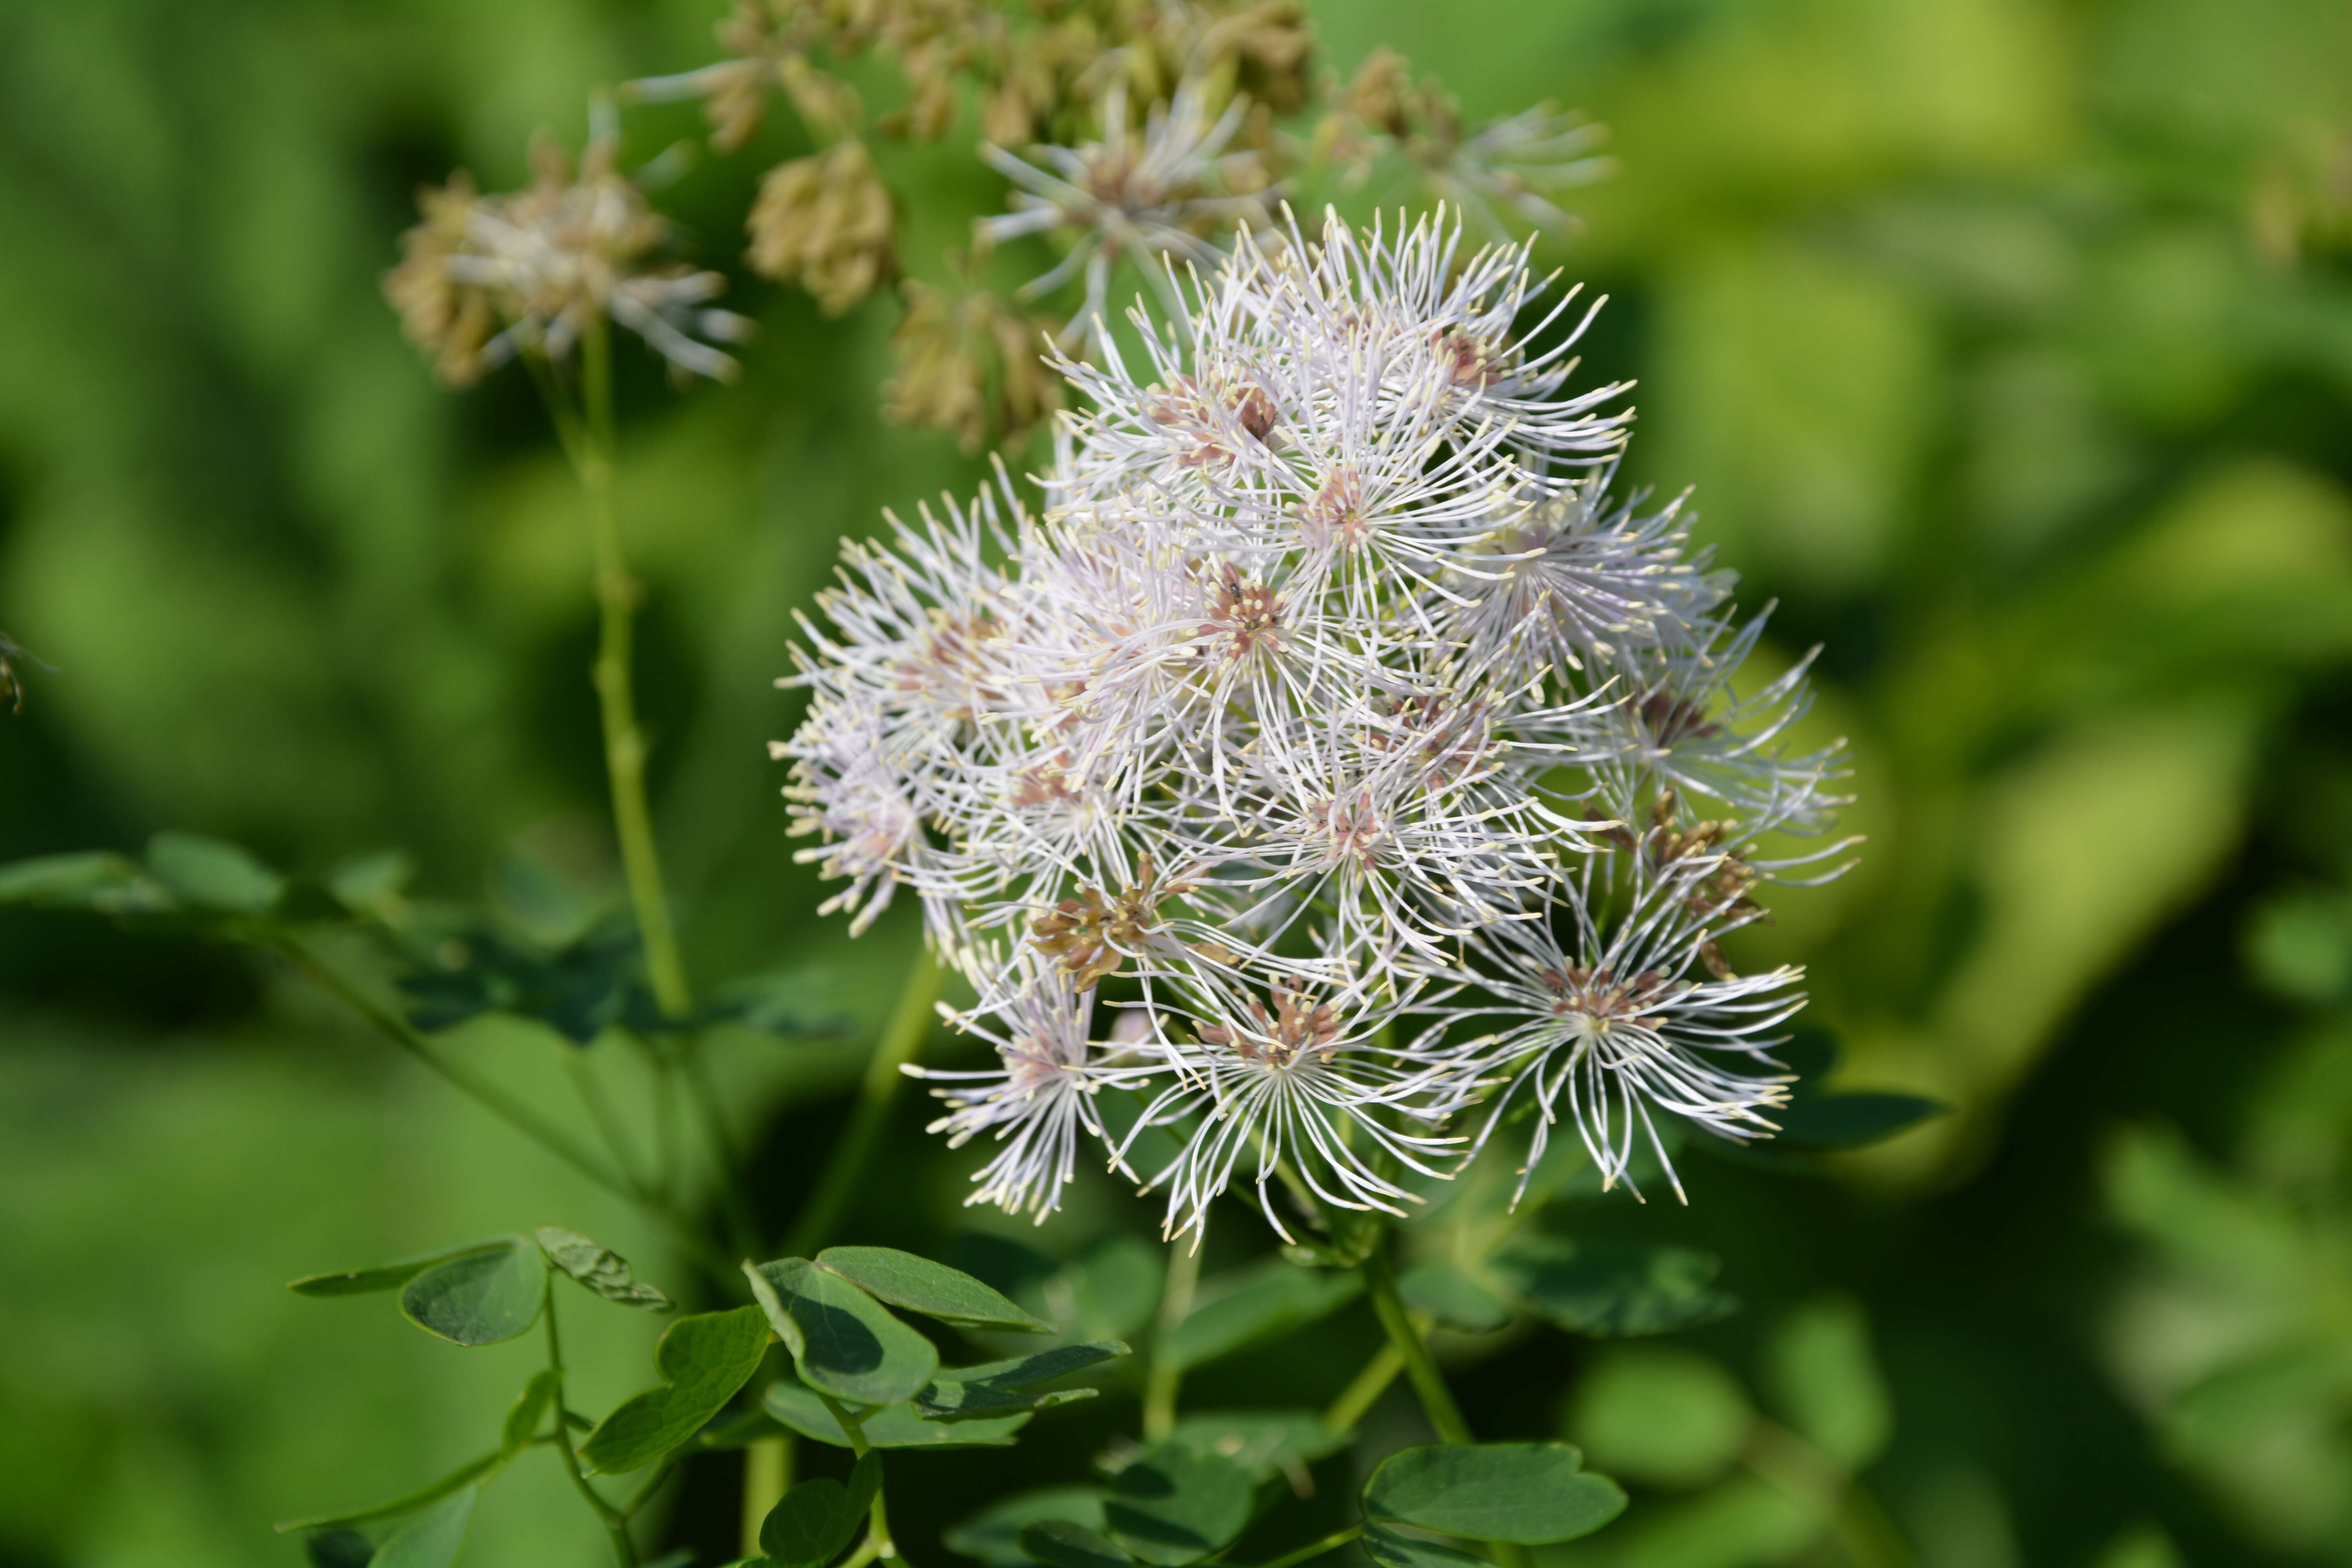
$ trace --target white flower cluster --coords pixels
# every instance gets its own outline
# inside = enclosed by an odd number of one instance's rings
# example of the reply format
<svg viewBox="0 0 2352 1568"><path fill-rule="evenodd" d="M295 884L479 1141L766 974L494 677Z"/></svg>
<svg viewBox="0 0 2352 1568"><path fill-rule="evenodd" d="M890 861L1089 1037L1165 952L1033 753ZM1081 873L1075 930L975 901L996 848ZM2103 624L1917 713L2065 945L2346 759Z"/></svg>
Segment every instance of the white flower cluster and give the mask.
<svg viewBox="0 0 2352 1568"><path fill-rule="evenodd" d="M1583 324L1565 298L1542 313L1522 249L1462 254L1458 225L1359 235L1331 217L1315 241L1293 227L1249 237L1165 327L1137 312L1149 363L1061 363L1093 409L1064 422L1041 517L1003 492L895 529L889 546L854 544L793 679L814 695L789 757L796 822L862 930L904 884L922 900L930 942L979 994L958 1023L994 1042L1000 1065L985 1072L929 1072L950 1110L934 1130L997 1143L974 1198L1045 1216L1074 1172L1081 1131L1121 1171L1166 1194L1170 1233L1192 1232L1239 1172L1286 1237L1271 1180L1327 1205L1401 1212L1412 1178L1447 1175L1515 1115L1532 1111L1531 1166L1557 1119L1570 1118L1607 1181L1622 1179L1664 1110L1732 1140L1769 1134L1788 1079L1766 1053L1801 1001L1795 970L1734 974L1717 941L1762 913L1752 893L1831 855L1767 847L1822 832L1838 807L1834 751L1791 756L1783 736L1806 704L1802 666L1759 686L1737 680L1757 638L1677 516L1605 499L1631 416L1604 410L1622 387L1563 394ZM1136 1168L1146 1128L1174 1136L1165 1168Z"/></svg>

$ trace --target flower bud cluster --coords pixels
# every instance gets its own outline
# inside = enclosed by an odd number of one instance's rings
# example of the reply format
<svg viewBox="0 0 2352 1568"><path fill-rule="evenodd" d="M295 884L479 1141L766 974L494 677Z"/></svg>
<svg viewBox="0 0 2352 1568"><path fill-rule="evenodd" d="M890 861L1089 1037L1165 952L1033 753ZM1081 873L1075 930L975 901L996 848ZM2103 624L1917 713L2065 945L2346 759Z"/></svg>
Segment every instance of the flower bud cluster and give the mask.
<svg viewBox="0 0 2352 1568"><path fill-rule="evenodd" d="M1766 1053L1801 1001L1794 969L1735 973L1718 942L1764 912L1755 895L1833 853L1778 848L1824 830L1837 809L1835 751L1795 754L1786 732L1806 706L1803 667L1761 683L1738 679L1761 627L1731 609L1729 577L1691 547L1682 510L1608 499L1631 416L1610 407L1622 386L1569 393L1571 349L1591 317L1570 294L1545 306L1521 248L1464 253L1457 223L1357 234L1332 217L1312 239L1294 225L1244 237L1213 278L1171 290L1176 320L1135 313L1143 348L1059 363L1088 409L1062 418L1042 512L1025 508L1002 472L996 493L894 524L887 544L852 544L791 683L813 693L806 722L775 754L792 761L794 822L861 930L904 888L921 901L929 940L977 993L957 1021L996 1045L994 1068L938 1073L950 1137L996 1142L974 1198L1043 1215L1057 1205L1084 1132L1114 1167L1166 1194L1168 1230L1198 1232L1213 1197L1241 1178L1286 1236L1280 1187L1325 1205L1402 1212L1416 1178L1445 1176L1515 1117L1531 1112L1530 1163L1565 1116L1609 1183L1622 1179L1665 1110L1733 1140L1769 1134L1787 1079Z"/></svg>

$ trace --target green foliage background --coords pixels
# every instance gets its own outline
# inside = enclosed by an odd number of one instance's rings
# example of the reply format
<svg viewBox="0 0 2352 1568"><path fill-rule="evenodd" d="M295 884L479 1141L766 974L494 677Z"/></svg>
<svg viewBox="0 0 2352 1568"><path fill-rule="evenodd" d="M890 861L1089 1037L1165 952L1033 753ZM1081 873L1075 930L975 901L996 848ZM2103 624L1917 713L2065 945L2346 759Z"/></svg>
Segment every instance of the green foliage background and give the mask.
<svg viewBox="0 0 2352 1568"><path fill-rule="evenodd" d="M2352 281L2342 252L2275 242L2278 180L2340 241L2352 72L2352 10L2314 0L1489 0L1333 4L1317 7L1330 66L1391 44L1487 114L1550 96L1611 123L1622 173L1576 200L1587 227L1549 257L1611 294L1587 363L1641 382L1635 477L1697 492L1702 531L1779 611L1776 658L1826 643L1816 731L1853 737L1868 858L1841 884L1791 899L1747 955L1804 958L1858 1083L1937 1094L1958 1112L1823 1181L1702 1164L1688 1212L1598 1205L1593 1228L1712 1247L1750 1310L1691 1340L1766 1388L1819 1313L1864 1313L1885 1373L1885 1433L1851 1451L1928 1568L2352 1561ZM525 899L521 867L608 882L577 494L521 377L453 397L434 387L375 291L417 183L458 163L509 185L535 127L577 138L586 89L708 59L712 0L5 0L0 22L0 626L58 667L0 727L0 859L196 828L303 867L395 842L416 852L428 890ZM284 1294L292 1276L551 1221L607 1239L658 1275L663 1247L634 1219L353 1032L296 981L210 951L58 919L5 916L0 949L0 1565L295 1563L268 1521L391 1489L464 1458L529 1370L528 1347L456 1355L389 1321ZM805 299L739 280L733 302L763 322L742 386L674 394L634 350L624 356L624 515L649 595L641 679L669 863L700 979L806 963L869 1026L887 1015L910 925L849 945L789 856L762 745L796 710L768 685L839 537L979 472L946 442L876 418L891 306L824 321ZM1805 1520L1666 1467L1622 1526L1575 1549L1578 1561L1686 1566L1839 1560ZM743 1035L719 1058L778 1218L821 1159L861 1046L785 1047ZM1455 1345L1481 1434L1551 1436L1589 1351L1561 1338ZM925 1140L911 1100L854 1230L948 1244L967 1162ZM596 1543L552 1468L505 1483L468 1549L480 1563L586 1563ZM1376 1342L1360 1306L1293 1347L1217 1373L1235 1399L1327 1400ZM730 264L755 174L794 134L772 125L749 155L703 162L663 199L713 263ZM908 256L937 256L991 196L961 147L887 168L910 203ZM1023 1472L942 1455L901 1526L918 1562L945 1562L935 1531ZM579 1314L584 1405L633 1392L653 1327ZM478 1025L464 1048L516 1086L562 1093L562 1050L517 1026ZM1032 1245L1148 1226L1145 1207L1098 1184ZM730 1479L689 1475L678 1539L731 1539ZM1702 1427L1741 1396L1712 1362L1682 1371ZM632 118L635 158L694 130L685 110ZM1212 1266L1263 1247L1236 1212Z"/></svg>

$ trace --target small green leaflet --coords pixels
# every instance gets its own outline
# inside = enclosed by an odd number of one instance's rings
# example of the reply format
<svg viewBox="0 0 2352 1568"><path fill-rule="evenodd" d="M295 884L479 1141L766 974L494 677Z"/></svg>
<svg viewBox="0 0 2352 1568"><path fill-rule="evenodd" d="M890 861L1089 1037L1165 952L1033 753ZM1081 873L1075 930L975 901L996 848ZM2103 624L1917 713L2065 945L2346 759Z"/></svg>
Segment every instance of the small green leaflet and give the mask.
<svg viewBox="0 0 2352 1568"><path fill-rule="evenodd" d="M965 1273L913 1254L886 1247L836 1247L819 1253L815 1266L848 1280L884 1302L961 1328L1047 1333L1057 1332L1055 1325L1034 1317L993 1289Z"/></svg>
<svg viewBox="0 0 2352 1568"><path fill-rule="evenodd" d="M502 1238L419 1255L387 1264L310 1276L289 1282L288 1289L300 1295L323 1298L374 1293L394 1289L435 1264L466 1254L504 1244Z"/></svg>
<svg viewBox="0 0 2352 1568"><path fill-rule="evenodd" d="M782 1568L819 1568L847 1546L864 1522L883 1479L881 1454L871 1451L859 1458L846 1485L830 1478L812 1479L791 1489L768 1514L760 1530L760 1546L770 1560Z"/></svg>
<svg viewBox="0 0 2352 1568"><path fill-rule="evenodd" d="M1381 1462L1366 1483L1363 1495L1367 1517L1375 1521L1400 1522L1468 1540L1538 1544L1574 1540L1601 1528L1623 1510L1627 1500L1609 1478L1583 1472L1580 1451L1563 1443L1422 1447L1402 1450Z"/></svg>
<svg viewBox="0 0 2352 1568"><path fill-rule="evenodd" d="M1130 1554L1143 1562L1169 1568L1199 1561L1234 1542L1247 1523L1255 1490L1249 1472L1230 1458L1184 1443L1164 1440L1124 1468L1113 1480L1105 1503L1105 1519L1111 1537Z"/></svg>
<svg viewBox="0 0 2352 1568"><path fill-rule="evenodd" d="M380 1545L369 1568L449 1568L460 1552L478 1493L478 1488L465 1488L414 1518Z"/></svg>
<svg viewBox="0 0 2352 1568"><path fill-rule="evenodd" d="M1026 1356L967 1368L941 1369L915 1398L917 1412L932 1420L961 1420L1037 1409L1095 1396L1097 1389L1068 1389L1032 1395L1020 1391L1131 1352L1127 1345L1115 1340L1061 1346Z"/></svg>
<svg viewBox="0 0 2352 1568"><path fill-rule="evenodd" d="M518 1337L535 1323L544 1301L545 1273L539 1248L517 1237L451 1258L415 1275L401 1290L402 1313L427 1331L461 1345L476 1348Z"/></svg>
<svg viewBox="0 0 2352 1568"><path fill-rule="evenodd" d="M530 1444L560 1385L560 1374L550 1367L536 1373L509 1410L503 1426L503 1454L509 1458Z"/></svg>
<svg viewBox="0 0 2352 1568"><path fill-rule="evenodd" d="M376 1522L413 1513L465 1488L489 1478L509 1458L504 1450L485 1455L412 1493L385 1503L342 1513L284 1521L274 1526L278 1533L323 1531Z"/></svg>
<svg viewBox="0 0 2352 1568"><path fill-rule="evenodd" d="M675 1304L658 1289L635 1280L629 1264L614 1251L573 1231L552 1226L539 1227L534 1237L554 1268L609 1301L658 1312L672 1310Z"/></svg>
<svg viewBox="0 0 2352 1568"><path fill-rule="evenodd" d="M796 1258L744 1268L757 1300L793 1356L803 1383L839 1399L872 1405L891 1405L906 1401L929 1383L938 1368L938 1351L929 1340L893 1315L846 1277Z"/></svg>
<svg viewBox="0 0 2352 1568"><path fill-rule="evenodd" d="M597 1426L579 1450L582 1458L596 1472L614 1475L644 1467L683 1443L717 1415L758 1369L770 1339L770 1323L760 1307L683 1317L666 1330L656 1350L656 1369L667 1385L629 1398Z"/></svg>
<svg viewBox="0 0 2352 1568"><path fill-rule="evenodd" d="M1031 1419L1028 1412L993 1418L942 1422L923 1419L910 1404L899 1403L876 1409L866 1416L861 1431L866 1442L877 1448L948 1448L1011 1446L1018 1430ZM844 1447L851 1447L848 1436L815 1392L794 1383L782 1382L772 1384L762 1396L761 1409L779 1423L813 1440Z"/></svg>

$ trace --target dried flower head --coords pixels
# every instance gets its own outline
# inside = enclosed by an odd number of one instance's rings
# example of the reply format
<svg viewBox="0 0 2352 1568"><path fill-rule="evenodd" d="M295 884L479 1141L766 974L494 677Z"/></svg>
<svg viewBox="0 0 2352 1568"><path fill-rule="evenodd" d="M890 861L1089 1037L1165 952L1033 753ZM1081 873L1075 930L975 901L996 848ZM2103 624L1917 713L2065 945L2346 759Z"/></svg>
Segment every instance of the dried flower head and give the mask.
<svg viewBox="0 0 2352 1568"><path fill-rule="evenodd" d="M1100 139L1072 148L1040 146L1025 160L991 144L982 150L989 162L1015 184L1012 212L980 223L980 237L990 246L1040 232L1063 234L1070 247L1061 262L1024 287L1020 298L1035 300L1083 274L1085 300L1060 338L1066 344L1102 330L1111 269L1121 258L1133 258L1174 310L1164 258L1213 266L1223 253L1209 241L1221 229L1260 226L1271 217L1272 182L1257 153L1224 151L1242 121L1244 102L1237 99L1212 120L1204 84L1194 79L1180 86L1169 106L1152 106L1139 132L1130 124L1125 83L1116 80L1102 101Z"/></svg>
<svg viewBox="0 0 2352 1568"><path fill-rule="evenodd" d="M1571 393L1564 384L1586 315L1538 310L1524 247L1464 254L1455 221L1359 234L1334 219L1241 237L1228 262L1179 291L1174 322L1136 312L1140 353L1104 341L1099 363L1057 361L1085 405L1059 422L1042 514L1002 493L858 547L793 679L814 693L809 721L786 743L800 827L824 833L862 921L902 881L920 892L929 938L979 994L962 1024L997 1042L1003 1068L950 1090L946 1131L1039 1128L982 1173L982 1194L1028 1210L1051 1205L1080 1129L1123 1171L1143 1128L1172 1133L1179 1152L1139 1179L1166 1192L1168 1230L1198 1233L1216 1195L1242 1179L1285 1235L1307 1207L1403 1210L1405 1173L1443 1175L1532 1107L1535 1155L1565 1115L1609 1181L1627 1179L1662 1110L1725 1138L1766 1135L1786 1078L1768 1054L1801 999L1794 970L1737 975L1720 943L1819 854L1770 858L1762 846L1829 825L1835 752L1796 753L1786 736L1803 702L1804 665L1757 685L1738 678L1759 625L1730 618L1731 579L1690 548L1685 512L1607 499L1627 427L1610 387ZM1044 1051L1036 1015L1101 990L1139 1020L1110 1056L1076 1023ZM1091 1121L1098 1095L1129 1099L1117 1139ZM1477 1104L1487 1108L1466 1137L1444 1125Z"/></svg>
<svg viewBox="0 0 2352 1568"><path fill-rule="evenodd" d="M754 269L776 280L805 287L827 314L840 314L854 307L896 271L895 223L891 198L864 142L849 139L820 153L778 165L767 174L747 223L751 241L746 257Z"/></svg>
<svg viewBox="0 0 2352 1568"><path fill-rule="evenodd" d="M461 171L446 186L420 193L423 221L403 237L403 260L384 278L385 293L401 313L404 329L433 358L436 371L453 385L466 385L520 351L562 359L602 319L634 331L680 372L724 379L735 374L735 361L703 340L739 342L751 328L747 319L708 306L725 287L722 276L660 259L671 243L670 228L635 184L618 172L616 138L600 134L583 156L575 174L562 151L543 138L533 146L534 182L521 192L484 197Z"/></svg>
<svg viewBox="0 0 2352 1568"><path fill-rule="evenodd" d="M885 413L890 419L954 434L965 453L977 452L983 444L1014 445L1046 415L1062 407L1062 380L1041 358L1051 324L1023 313L984 289L956 293L911 280L903 286L908 308L892 339L895 367L884 388Z"/></svg>

